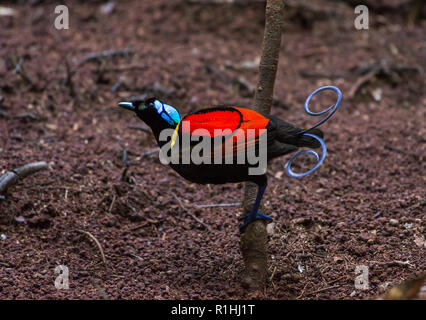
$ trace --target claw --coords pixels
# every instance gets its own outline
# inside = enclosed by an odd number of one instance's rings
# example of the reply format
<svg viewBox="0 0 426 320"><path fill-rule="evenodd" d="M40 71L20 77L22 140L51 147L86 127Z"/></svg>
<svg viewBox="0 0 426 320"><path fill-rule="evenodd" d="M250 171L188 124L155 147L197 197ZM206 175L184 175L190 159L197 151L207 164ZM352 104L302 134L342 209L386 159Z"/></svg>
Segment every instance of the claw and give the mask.
<svg viewBox="0 0 426 320"><path fill-rule="evenodd" d="M240 217L239 216L239 220L244 220L244 222L240 227L240 232L244 232L245 228L252 222L256 220L271 220L273 219L266 215L258 211L255 215L251 212Z"/></svg>

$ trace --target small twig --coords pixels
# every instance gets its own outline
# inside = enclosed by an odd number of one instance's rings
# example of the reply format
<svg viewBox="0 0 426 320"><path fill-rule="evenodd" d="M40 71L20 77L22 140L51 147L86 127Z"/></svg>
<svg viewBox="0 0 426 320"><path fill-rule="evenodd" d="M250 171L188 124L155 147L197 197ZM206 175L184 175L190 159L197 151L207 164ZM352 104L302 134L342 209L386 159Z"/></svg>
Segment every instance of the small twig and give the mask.
<svg viewBox="0 0 426 320"><path fill-rule="evenodd" d="M221 207L226 207L241 206L242 204L241 202L237 202L235 203L228 203L212 204L196 205L192 205L196 208L204 208Z"/></svg>
<svg viewBox="0 0 426 320"><path fill-rule="evenodd" d="M125 167L127 165L128 157L128 153L126 149L124 149L122 153L122 162Z"/></svg>
<svg viewBox="0 0 426 320"><path fill-rule="evenodd" d="M173 196L177 201L182 210L191 217L197 222L202 225L209 231L211 232L211 228L188 210L183 204L180 198L174 193L172 193Z"/></svg>
<svg viewBox="0 0 426 320"><path fill-rule="evenodd" d="M154 148L156 149L149 150L142 153L141 152L141 157L148 156L150 156L154 154L159 152L159 149L158 148Z"/></svg>
<svg viewBox="0 0 426 320"><path fill-rule="evenodd" d="M26 113L22 113L15 116L14 117L18 119L26 119L28 118L32 120L37 120L39 119L38 116L33 113L29 112L24 112Z"/></svg>
<svg viewBox="0 0 426 320"><path fill-rule="evenodd" d="M107 263L106 258L104 254L104 252L100 243L94 235L89 232L82 230L77 230L77 231L86 235L93 240L96 244L101 254L102 259L105 266L107 266Z"/></svg>
<svg viewBox="0 0 426 320"><path fill-rule="evenodd" d="M141 257L135 254L130 253L131 256L141 261L143 261L145 260Z"/></svg>
<svg viewBox="0 0 426 320"><path fill-rule="evenodd" d="M182 210L187 211L187 209L183 204L180 198L178 197L177 196L175 193L172 193L172 194L177 201Z"/></svg>
<svg viewBox="0 0 426 320"><path fill-rule="evenodd" d="M41 89L37 84L28 74L25 69L23 64L24 62L23 58L19 58L18 62L17 62L14 71L13 69L13 73L15 73L21 76L23 80L27 82L31 87L32 88L37 91L40 91Z"/></svg>
<svg viewBox="0 0 426 320"><path fill-rule="evenodd" d="M397 265L408 266L412 267L416 266L414 265L407 260L408 261L393 260L395 261L390 262L389 265Z"/></svg>
<svg viewBox="0 0 426 320"><path fill-rule="evenodd" d="M349 99L353 99L361 87L370 81L377 75L379 71L377 69L373 69L375 70L372 70L365 75L359 78L354 85L353 85L348 94Z"/></svg>
<svg viewBox="0 0 426 320"><path fill-rule="evenodd" d="M114 193L113 198L109 207L108 212L112 212L111 211L114 205L116 199L116 195Z"/></svg>
<svg viewBox="0 0 426 320"><path fill-rule="evenodd" d="M122 49L118 50L107 50L100 52L93 53L89 54L84 57L77 63L77 67L79 67L86 63L91 62L99 62L105 59L116 57L129 55L134 53L134 51L130 49Z"/></svg>
<svg viewBox="0 0 426 320"><path fill-rule="evenodd" d="M331 286L317 290L312 292L306 293L306 295L310 295L315 294L326 291L332 289L340 287L342 285L333 285L335 286Z"/></svg>
<svg viewBox="0 0 426 320"><path fill-rule="evenodd" d="M372 217L375 219L379 218L382 214L382 212L378 211L380 212L378 212Z"/></svg>
<svg viewBox="0 0 426 320"><path fill-rule="evenodd" d="M67 58L65 57L63 58L65 62L66 71L66 75L64 81L65 86L69 87L71 96L78 98L75 91L75 87L72 79L77 72L80 67L89 62L99 62L99 67L97 71L98 77L97 82L102 82L104 73L109 72L120 72L128 70L141 70L142 68L146 68L146 66L129 66L110 68L105 68L103 63L105 59L121 56L129 55L134 53L134 51L130 49L124 49L122 50L107 50L100 52L92 53L87 55L77 62L74 68L71 67ZM119 88L114 86L111 92L114 92ZM120 80L117 82L118 86L122 84Z"/></svg>
<svg viewBox="0 0 426 320"><path fill-rule="evenodd" d="M248 80L241 76L237 78L232 77L223 71L207 63L206 62L205 67L206 72L210 74L216 78L220 81L237 87L240 95L243 97L252 97L255 93L256 87L248 81ZM275 96L273 96L272 100L274 105L280 108L285 109L290 109L290 106Z"/></svg>
<svg viewBox="0 0 426 320"><path fill-rule="evenodd" d="M128 208L130 208L133 212L132 216L131 214L130 217L131 219L136 220L141 220L145 219L147 221L151 223L157 223L157 221L153 222L154 220L144 217L144 215L138 212L134 206L127 200L126 204Z"/></svg>
<svg viewBox="0 0 426 320"><path fill-rule="evenodd" d="M43 161L39 162L34 162L12 170L7 172L2 176L0 178L0 193L4 192L11 186L17 183L17 181L37 172L48 168L48 164Z"/></svg>
<svg viewBox="0 0 426 320"><path fill-rule="evenodd" d="M76 70L71 70L71 67L67 58L65 56L64 61L65 59L66 75L64 83L68 88L69 86L70 94L72 97L76 97L76 94L73 79L72 79L75 74L76 74Z"/></svg>
<svg viewBox="0 0 426 320"><path fill-rule="evenodd" d="M121 177L121 181L125 182L129 181L127 179L127 175L128 167L129 169L127 162L123 170Z"/></svg>
<svg viewBox="0 0 426 320"><path fill-rule="evenodd" d="M217 68L210 64L206 63L205 68L206 72L214 77L220 81L232 85L237 86L239 92L241 96L246 97L250 97L254 94L255 86L250 83L244 78L240 76L236 78L229 75L225 72Z"/></svg>
<svg viewBox="0 0 426 320"><path fill-rule="evenodd" d="M307 282L303 288L300 295L297 297L296 296L296 300L300 299L304 294L306 289L309 284L309 282Z"/></svg>
<svg viewBox="0 0 426 320"><path fill-rule="evenodd" d="M113 93L115 93L120 87L123 83L121 79L120 79L112 86L110 91Z"/></svg>
<svg viewBox="0 0 426 320"><path fill-rule="evenodd" d="M269 279L270 283L271 282L276 272L277 268L277 266L275 266L273 271Z"/></svg>
<svg viewBox="0 0 426 320"><path fill-rule="evenodd" d="M362 75L356 82L352 87L348 95L350 99L354 98L360 88L372 80L376 76L382 75L387 77L396 82L398 78L398 74L405 72L414 72L423 75L424 71L421 67L417 65L411 66L391 65L389 66L382 62L380 62L355 69L355 74Z"/></svg>
<svg viewBox="0 0 426 320"><path fill-rule="evenodd" d="M128 201L127 200L126 204L134 213L138 213L135 207Z"/></svg>
<svg viewBox="0 0 426 320"><path fill-rule="evenodd" d="M152 196L150 195L149 194L147 191L142 188L140 191L150 202L153 202L154 200Z"/></svg>
<svg viewBox="0 0 426 320"><path fill-rule="evenodd" d="M396 265L404 266L415 267L415 265L414 265L407 260L408 261L393 260L395 261L382 261L384 262L379 261L375 261L371 260L373 261L369 261L370 263L380 265L385 265L389 266Z"/></svg>

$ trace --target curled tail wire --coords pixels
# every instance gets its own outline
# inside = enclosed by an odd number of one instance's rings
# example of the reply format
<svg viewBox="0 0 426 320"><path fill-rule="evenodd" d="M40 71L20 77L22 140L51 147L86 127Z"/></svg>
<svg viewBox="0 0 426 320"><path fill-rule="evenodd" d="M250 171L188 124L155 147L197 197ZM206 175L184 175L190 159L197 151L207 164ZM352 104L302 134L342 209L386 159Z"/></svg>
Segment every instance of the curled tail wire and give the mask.
<svg viewBox="0 0 426 320"><path fill-rule="evenodd" d="M326 150L326 145L323 139L315 135L308 132L326 122L337 110L340 105L342 99L342 95L340 90L336 87L332 86L326 86L319 88L310 94L305 102L304 109L307 114L313 116L319 116L331 111L327 116L312 127L311 128L302 130L297 134L302 134L313 138L319 141L321 145L322 151L321 158L314 150L304 150L300 151L291 157L285 166L287 174L291 177L298 178L308 175L316 170L323 162L325 158L327 149ZM337 93L337 99L336 103L330 106L324 110L319 112L313 112L309 110L309 103L313 96L318 93L326 90L331 90ZM308 154L312 155L316 158L317 164L311 169L305 172L301 173L296 173L292 171L291 166L293 162L296 158L303 154Z"/></svg>

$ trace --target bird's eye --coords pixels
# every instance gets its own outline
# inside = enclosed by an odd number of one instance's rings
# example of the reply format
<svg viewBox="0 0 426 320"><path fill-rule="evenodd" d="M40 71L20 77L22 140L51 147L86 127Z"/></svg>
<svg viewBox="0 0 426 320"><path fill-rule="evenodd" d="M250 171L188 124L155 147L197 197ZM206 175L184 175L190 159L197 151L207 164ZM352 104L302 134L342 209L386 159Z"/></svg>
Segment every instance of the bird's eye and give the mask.
<svg viewBox="0 0 426 320"><path fill-rule="evenodd" d="M149 107L153 108L154 107L155 107L154 103L152 101L150 104L149 102Z"/></svg>

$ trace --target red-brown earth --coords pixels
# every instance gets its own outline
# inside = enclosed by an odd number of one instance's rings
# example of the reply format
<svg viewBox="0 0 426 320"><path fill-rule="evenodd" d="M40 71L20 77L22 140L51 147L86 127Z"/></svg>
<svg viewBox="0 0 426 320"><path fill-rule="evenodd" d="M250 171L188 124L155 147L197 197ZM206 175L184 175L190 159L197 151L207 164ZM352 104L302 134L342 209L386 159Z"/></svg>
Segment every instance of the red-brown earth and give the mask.
<svg viewBox="0 0 426 320"><path fill-rule="evenodd" d="M43 160L50 163L49 169L26 178L10 189L0 207L0 299L98 299L242 299L251 297L265 299L373 299L391 286L424 272L426 264L425 253L425 80L423 75L426 61L425 19L410 27L402 14L371 11L369 30L355 30L353 9L329 18L288 7L275 91L277 102L272 113L299 126L311 126L315 120L303 113L303 103L310 92L323 85L335 85L343 91L344 105L322 128L328 147L327 159L319 170L302 180L292 179L283 174L286 158L274 160L268 169L269 185L265 197L266 212L272 216L275 226L269 240L269 277L264 290L250 294L239 285L243 264L239 248L238 217L242 210L237 207L199 209L195 205L241 202L243 185L200 186L188 182L160 163L156 154L146 154L157 147L152 135L127 127L143 124L131 114L116 107L118 101L134 95L154 95L186 112L208 105L227 103L250 106L253 100L250 86L256 83L264 20L264 3L204 5L181 0L141 1L116 1L112 11L99 9L105 2L66 1L70 15L70 30L55 30L55 1L21 1L21 6L8 1L2 5L15 9L15 16L0 16L0 174L30 162ZM57 265L68 266L70 274L70 290L57 290L54 285ZM129 48L130 54L78 64L87 54ZM369 290L354 288L355 269L359 264L369 267ZM373 64L385 66L355 91L356 85ZM105 253L106 266L95 242L85 231L98 240ZM210 230L184 211L176 198ZM122 162L124 150L127 154L127 165Z"/></svg>

